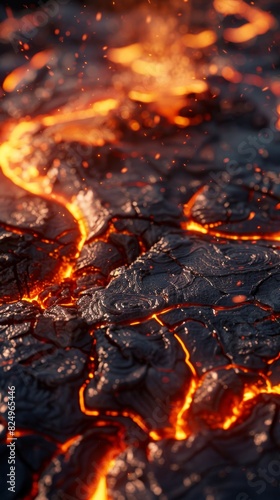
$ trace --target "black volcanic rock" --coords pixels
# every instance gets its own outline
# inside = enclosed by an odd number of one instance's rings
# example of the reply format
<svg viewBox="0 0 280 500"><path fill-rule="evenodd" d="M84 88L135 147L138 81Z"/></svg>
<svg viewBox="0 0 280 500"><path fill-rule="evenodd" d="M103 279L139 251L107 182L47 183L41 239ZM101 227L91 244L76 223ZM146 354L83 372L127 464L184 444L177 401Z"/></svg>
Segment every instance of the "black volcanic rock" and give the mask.
<svg viewBox="0 0 280 500"><path fill-rule="evenodd" d="M279 34L279 7L276 0L249 2L122 2L94 2L77 5L57 0L58 12L39 27L33 26L37 11L25 8L25 19L10 16L0 27L2 91L0 164L4 166L0 179L0 431L1 500L92 500L99 479L105 477L110 500L275 500L279 498L280 460L279 396L280 392L280 311ZM9 421L11 410L8 400L11 385L15 387L16 493L7 490ZM264 31L247 42L225 42L225 29L243 27L248 10L256 21L255 29ZM213 43L206 47L190 47L187 41L203 30L213 30ZM206 92L181 94L183 86L196 78L208 86ZM131 45L122 64L112 57L112 49ZM278 21L265 31L266 13L276 16ZM241 14L222 15L229 3L233 11L238 4ZM22 134L22 120L30 132Z"/></svg>

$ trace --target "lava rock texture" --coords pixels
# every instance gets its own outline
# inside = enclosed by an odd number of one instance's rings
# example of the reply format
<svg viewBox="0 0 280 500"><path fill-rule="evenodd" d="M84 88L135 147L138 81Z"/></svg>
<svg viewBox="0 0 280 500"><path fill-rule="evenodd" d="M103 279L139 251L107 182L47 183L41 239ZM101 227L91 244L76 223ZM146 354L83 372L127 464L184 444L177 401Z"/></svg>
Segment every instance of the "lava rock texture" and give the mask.
<svg viewBox="0 0 280 500"><path fill-rule="evenodd" d="M39 7L48 19L38 27L40 16L30 7L27 18L1 21L1 74L3 94L0 118L2 133L0 193L0 427L1 499L102 500L277 500L280 495L280 113L278 1L199 1L187 8L185 2L160 2L157 8L127 1L113 9L110 2L98 2L98 7L80 7L56 1L54 15ZM139 50L144 37L152 54L151 32L162 36L161 58L168 57L167 45L186 51L199 85L178 98L179 84L172 95L172 84L176 84L181 65L173 67L174 74L160 86L164 67L158 63L156 75L144 76L145 97L139 81L146 48ZM8 387L15 386L16 468L15 493L8 490L7 479L9 471ZM229 38L261 11L263 22L275 20L260 33L236 43ZM198 46L188 37L207 29L216 33L212 43ZM133 46L133 56L126 55L126 63L119 62L119 47ZM107 497L93 494L106 476ZM12 84L6 76L25 64L26 73L13 73Z"/></svg>

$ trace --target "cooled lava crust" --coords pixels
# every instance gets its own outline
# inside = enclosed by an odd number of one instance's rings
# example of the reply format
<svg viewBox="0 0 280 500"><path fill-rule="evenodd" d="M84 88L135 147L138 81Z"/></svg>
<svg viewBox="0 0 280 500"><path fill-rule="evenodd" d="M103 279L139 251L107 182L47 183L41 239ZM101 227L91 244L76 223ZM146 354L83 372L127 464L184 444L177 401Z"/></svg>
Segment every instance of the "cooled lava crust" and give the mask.
<svg viewBox="0 0 280 500"><path fill-rule="evenodd" d="M128 77L129 67L122 67L113 51L104 59L104 47L123 47L140 41L136 19L147 17L147 11L129 4L126 9L95 11L67 6L29 39L29 49L14 51L18 39L8 31L3 37L1 74L4 85L1 118L3 132L0 216L1 432L1 499L98 500L277 500L280 494L280 354L280 134L279 33L277 29L278 1L254 2L276 21L266 31L241 44L217 38L209 46L189 49L196 68L217 64L207 77L207 87L184 93L185 105L178 102L170 112L154 96L147 102L126 91L126 85L139 85ZM7 491L8 456L7 439L7 393L10 385L15 386L16 414L16 494ZM213 13L212 2L198 2L192 9L193 33L213 27L218 20L201 17L205 6ZM22 63L31 64L34 79L16 88L6 75ZM239 29L240 18L216 12L223 29ZM94 99L92 116L73 113L73 103L82 113ZM49 43L41 64L35 53L45 50Z"/></svg>

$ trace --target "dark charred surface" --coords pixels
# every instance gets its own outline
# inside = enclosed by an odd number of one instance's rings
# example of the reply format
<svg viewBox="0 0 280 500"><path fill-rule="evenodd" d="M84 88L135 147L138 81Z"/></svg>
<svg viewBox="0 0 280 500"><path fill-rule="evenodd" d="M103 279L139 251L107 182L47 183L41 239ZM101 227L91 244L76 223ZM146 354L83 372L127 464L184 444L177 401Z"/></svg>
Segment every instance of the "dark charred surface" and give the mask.
<svg viewBox="0 0 280 500"><path fill-rule="evenodd" d="M221 15L210 0L194 2L183 11L183 20L191 19L190 31L161 20L181 17L182 1L168 7L164 1L150 22L147 18L151 8L128 1L113 8L110 2L98 2L97 9L60 6L57 14L29 37L28 25L1 24L2 142L10 146L0 150L3 173L0 178L0 361L1 499L93 500L278 500L280 483L280 428L279 424L280 364L280 298L279 33L277 29L278 2L261 0L254 3L275 19L265 32L243 43L233 43L227 30L240 27L245 21L243 15ZM153 25L166 39L159 53L175 59L174 74L159 91L152 77L145 79L145 88L160 95L149 101L129 97L131 90L139 91L140 77L126 64L121 65L112 49L144 41L151 50ZM181 35L216 29L216 40L205 47L185 46L197 79L207 80L207 89L182 95L168 93L177 80L180 64L187 75L184 59L177 66L177 32ZM16 389L16 494L7 492L8 454L7 391L12 384ZM23 64L32 64L16 83L10 91L6 76ZM88 116L72 115L110 99L108 110ZM99 481L106 475L107 491L93 496ZM43 64L31 58L45 49ZM17 128L18 121L24 121L24 133ZM22 35L29 48L19 43Z"/></svg>

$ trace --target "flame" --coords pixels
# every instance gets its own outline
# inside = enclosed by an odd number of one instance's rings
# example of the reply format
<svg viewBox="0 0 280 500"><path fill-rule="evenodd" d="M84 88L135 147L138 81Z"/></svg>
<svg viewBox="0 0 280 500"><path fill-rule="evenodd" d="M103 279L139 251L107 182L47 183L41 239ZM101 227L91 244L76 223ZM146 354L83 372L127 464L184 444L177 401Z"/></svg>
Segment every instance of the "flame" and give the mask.
<svg viewBox="0 0 280 500"><path fill-rule="evenodd" d="M232 15L240 16L247 20L247 23L237 28L228 28L224 30L224 35L225 40L235 43L241 43L246 42L256 37L265 33L276 25L276 20L271 14L248 4L242 0L214 0L214 7L216 11L225 16Z"/></svg>
<svg viewBox="0 0 280 500"><path fill-rule="evenodd" d="M240 395L234 399L238 401L229 408L225 408L225 415L219 415L218 419L216 414L211 415L211 414L205 416L206 423L213 428L219 428L226 431L232 427L241 418L246 415L246 409L248 406L248 402L252 402L261 394L271 394L280 395L280 384L272 386L269 380L262 375L262 379L265 379L265 384L260 387L257 385L245 386L241 395ZM174 425L175 431L175 440L185 440L192 432L188 425L188 411L190 410L196 390L201 382L194 378L192 379L183 404L176 417Z"/></svg>
<svg viewBox="0 0 280 500"><path fill-rule="evenodd" d="M108 456L105 463L102 468L102 472L99 477L94 493L89 496L89 500L109 500L109 497L107 491L106 477L108 473L113 467L115 463L115 458L117 454L120 450L113 450Z"/></svg>
<svg viewBox="0 0 280 500"><path fill-rule="evenodd" d="M260 378L257 384L245 385L241 394L235 396L232 404L224 409L224 415L212 413L204 415L205 422L212 428L219 428L225 430L227 430L248 414L248 402L253 402L260 394L269 394L280 395L280 384L272 385L269 379L261 373L258 374ZM191 433L187 423L188 411L190 410L196 390L202 381L193 378L186 395L185 401L176 419L175 426L175 438L178 440L186 439ZM224 368L227 370L239 367L235 365L228 365ZM243 367L242 370L246 373L249 371ZM280 357L279 356L272 360L271 363Z"/></svg>

